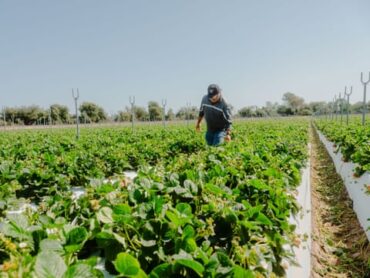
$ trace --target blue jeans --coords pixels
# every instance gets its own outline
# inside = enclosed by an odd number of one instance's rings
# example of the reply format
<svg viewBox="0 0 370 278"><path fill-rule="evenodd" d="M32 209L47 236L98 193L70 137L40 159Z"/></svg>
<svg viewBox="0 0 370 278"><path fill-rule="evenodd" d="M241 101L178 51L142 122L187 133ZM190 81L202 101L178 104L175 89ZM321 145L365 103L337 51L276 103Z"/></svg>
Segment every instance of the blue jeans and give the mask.
<svg viewBox="0 0 370 278"><path fill-rule="evenodd" d="M224 138L226 135L225 131L207 131L205 136L207 144L211 146L216 146L222 144L224 140Z"/></svg>

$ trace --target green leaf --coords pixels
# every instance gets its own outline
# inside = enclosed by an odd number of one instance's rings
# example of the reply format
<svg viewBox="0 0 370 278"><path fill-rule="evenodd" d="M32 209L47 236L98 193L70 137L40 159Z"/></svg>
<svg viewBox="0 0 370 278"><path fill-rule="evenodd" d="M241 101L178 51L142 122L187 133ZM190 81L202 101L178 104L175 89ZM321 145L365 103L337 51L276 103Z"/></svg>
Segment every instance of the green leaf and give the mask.
<svg viewBox="0 0 370 278"><path fill-rule="evenodd" d="M34 269L34 273L36 277L41 278L62 278L67 269L67 267L61 256L53 252L49 251L45 251L38 254L36 258L36 261Z"/></svg>
<svg viewBox="0 0 370 278"><path fill-rule="evenodd" d="M25 230L28 228L29 224L28 218L25 215L21 214L17 214L13 215L9 215L8 218L12 224L14 224L18 229Z"/></svg>
<svg viewBox="0 0 370 278"><path fill-rule="evenodd" d="M127 253L119 253L114 263L114 265L117 271L121 274L125 276L132 277L134 277L139 274L141 267L140 269L140 264L136 258L135 258L131 255Z"/></svg>
<svg viewBox="0 0 370 278"><path fill-rule="evenodd" d="M126 205L127 207L123 208L125 207L118 208L118 210L115 209L117 208L114 208L112 217L113 217L114 222L116 222L123 225L126 224L133 224L129 222L132 222L133 218L130 207Z"/></svg>
<svg viewBox="0 0 370 278"><path fill-rule="evenodd" d="M171 265L168 263L164 263L160 265L159 265L153 269L149 275L149 278L161 278L170 277L172 274L172 265Z"/></svg>
<svg viewBox="0 0 370 278"><path fill-rule="evenodd" d="M176 206L176 210L180 212L183 215L181 216L190 217L192 216L192 209L190 205L186 203L178 203Z"/></svg>
<svg viewBox="0 0 370 278"><path fill-rule="evenodd" d="M159 197L155 196L153 200L154 204L154 210L157 215L160 215L163 209L164 203L165 205L165 200L161 197Z"/></svg>
<svg viewBox="0 0 370 278"><path fill-rule="evenodd" d="M188 225L184 228L183 233L183 238L193 238L195 236L195 232L193 227L189 225Z"/></svg>
<svg viewBox="0 0 370 278"><path fill-rule="evenodd" d="M68 268L67 272L65 273L63 278L88 278L95 277L92 267L86 264L77 264Z"/></svg>
<svg viewBox="0 0 370 278"><path fill-rule="evenodd" d="M148 277L145 272L141 269L140 269L138 274L132 277L137 278L147 278Z"/></svg>
<svg viewBox="0 0 370 278"><path fill-rule="evenodd" d="M256 220L261 223L268 226L273 226L273 224L266 215L265 215L261 212L260 211L256 219Z"/></svg>
<svg viewBox="0 0 370 278"><path fill-rule="evenodd" d="M7 236L19 239L20 240L30 240L32 237L31 233L27 231L28 225L28 220L26 216L19 214L21 215L15 214L17 215L9 215L8 218L11 221L8 223L4 223L0 228L0 232L1 232Z"/></svg>
<svg viewBox="0 0 370 278"><path fill-rule="evenodd" d="M67 242L64 248L65 249L67 253L73 253L79 251L82 247L84 242L87 240L88 236L87 230L83 227L77 227L68 232L67 237Z"/></svg>
<svg viewBox="0 0 370 278"><path fill-rule="evenodd" d="M255 276L251 270L248 270L243 268L239 266L234 266L233 269L233 277L236 278L254 278Z"/></svg>
<svg viewBox="0 0 370 278"><path fill-rule="evenodd" d="M193 238L188 238L184 241L183 245L183 249L188 252L192 253L193 252L197 249L197 245L195 239Z"/></svg>
<svg viewBox="0 0 370 278"><path fill-rule="evenodd" d="M177 215L177 214L172 211L168 210L167 209L166 214L167 218L169 219L171 223L176 224L174 225L179 226L183 223L182 222L178 216Z"/></svg>
<svg viewBox="0 0 370 278"><path fill-rule="evenodd" d="M51 251L59 254L63 254L64 252L64 250L60 242L56 240L45 239L40 242L40 247L41 251Z"/></svg>
<svg viewBox="0 0 370 278"><path fill-rule="evenodd" d="M224 193L220 187L218 187L218 186L211 183L207 183L206 185L205 183L205 187L206 191L210 192L211 194L218 195L223 195Z"/></svg>
<svg viewBox="0 0 370 278"><path fill-rule="evenodd" d="M114 206L113 211L115 214L124 215L130 215L131 213L131 207L129 205L125 204L119 204Z"/></svg>
<svg viewBox="0 0 370 278"><path fill-rule="evenodd" d="M88 235L87 230L83 227L79 227L72 229L67 235L67 244L78 244L83 243L86 239L87 241Z"/></svg>
<svg viewBox="0 0 370 278"><path fill-rule="evenodd" d="M105 224L109 224L113 223L113 219L112 215L113 213L111 208L107 207L103 207L97 214L97 219L101 222Z"/></svg>
<svg viewBox="0 0 370 278"><path fill-rule="evenodd" d="M217 256L218 260L222 266L226 267L228 266L232 266L233 264L228 255L222 252L217 252Z"/></svg>
<svg viewBox="0 0 370 278"><path fill-rule="evenodd" d="M175 261L175 263L186 267L191 269L195 272L201 277L203 276L204 269L203 265L196 261L191 259L179 259Z"/></svg>

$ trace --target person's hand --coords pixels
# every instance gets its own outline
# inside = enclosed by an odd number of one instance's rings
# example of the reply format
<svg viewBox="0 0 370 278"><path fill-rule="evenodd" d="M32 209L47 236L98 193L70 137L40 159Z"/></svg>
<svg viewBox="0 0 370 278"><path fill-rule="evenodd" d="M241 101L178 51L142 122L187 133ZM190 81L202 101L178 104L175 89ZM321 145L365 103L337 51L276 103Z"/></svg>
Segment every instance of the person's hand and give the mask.
<svg viewBox="0 0 370 278"><path fill-rule="evenodd" d="M224 139L226 142L230 142L231 140L231 136L228 134L227 134Z"/></svg>
<svg viewBox="0 0 370 278"><path fill-rule="evenodd" d="M196 131L199 132L201 131L200 126L201 125L196 125Z"/></svg>

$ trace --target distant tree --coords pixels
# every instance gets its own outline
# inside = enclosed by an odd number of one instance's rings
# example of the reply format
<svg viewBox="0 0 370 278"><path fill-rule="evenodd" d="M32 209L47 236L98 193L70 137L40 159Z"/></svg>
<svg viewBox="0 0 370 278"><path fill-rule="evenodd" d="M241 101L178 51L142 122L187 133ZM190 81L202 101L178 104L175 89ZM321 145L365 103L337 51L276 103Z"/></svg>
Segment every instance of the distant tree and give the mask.
<svg viewBox="0 0 370 278"><path fill-rule="evenodd" d="M25 106L18 109L17 117L26 125L31 125L41 123L42 119L45 119L47 116L47 112L39 107L40 106L32 105L30 106Z"/></svg>
<svg viewBox="0 0 370 278"><path fill-rule="evenodd" d="M119 122L127 122L131 120L131 114L129 110L128 112L126 108L126 111L118 111L118 112L114 117L114 121Z"/></svg>
<svg viewBox="0 0 370 278"><path fill-rule="evenodd" d="M312 111L310 107L307 105L305 105L301 107L298 111L298 115L304 116L308 116L312 115ZM323 112L322 110L321 112Z"/></svg>
<svg viewBox="0 0 370 278"><path fill-rule="evenodd" d="M60 123L65 124L69 122L70 118L69 111L68 107L63 105L58 104L54 104L50 106L50 114L52 122L60 124Z"/></svg>
<svg viewBox="0 0 370 278"><path fill-rule="evenodd" d="M254 117L256 115L254 110L256 110L251 106L247 106L249 107L244 107L239 110L238 111L238 115L241 117Z"/></svg>
<svg viewBox="0 0 370 278"><path fill-rule="evenodd" d="M9 107L5 108L5 121L9 123L9 122L13 124L19 121L20 121L19 116L19 109L17 108L12 107ZM2 110L1 114L2 120L4 117L3 112ZM23 124L23 121L22 122Z"/></svg>
<svg viewBox="0 0 370 278"><path fill-rule="evenodd" d="M92 121L90 117L89 116L86 111L82 111L84 112L81 112L80 117L80 122L85 123L83 124L91 123ZM96 121L94 122L98 122L100 121Z"/></svg>
<svg viewBox="0 0 370 278"><path fill-rule="evenodd" d="M288 92L284 94L282 99L286 107L290 108L293 113L294 114L298 114L298 110L302 108L304 104L304 99L292 93Z"/></svg>
<svg viewBox="0 0 370 278"><path fill-rule="evenodd" d="M144 121L148 119L149 118L149 114L145 108L143 107L138 106L134 106L134 110L135 120L142 121ZM131 115L130 117L130 122L131 120ZM130 112L131 114L131 110L129 109Z"/></svg>
<svg viewBox="0 0 370 278"><path fill-rule="evenodd" d="M309 108L313 114L320 113L324 113L322 114L329 113L331 111L330 106L331 104L328 103L323 101L313 101L315 102L310 102L308 105Z"/></svg>
<svg viewBox="0 0 370 278"><path fill-rule="evenodd" d="M154 101L150 101L148 104L148 107L149 117L151 121L157 121L162 119L162 108L158 103Z"/></svg>
<svg viewBox="0 0 370 278"><path fill-rule="evenodd" d="M267 115L266 111L262 108L258 108L258 106L255 111L256 116L259 117L266 117Z"/></svg>
<svg viewBox="0 0 370 278"><path fill-rule="evenodd" d="M363 108L363 102L355 102L357 103L352 104L350 108L350 112L351 111L354 113L361 113Z"/></svg>
<svg viewBox="0 0 370 278"><path fill-rule="evenodd" d="M172 108L171 108L167 111L166 120L170 121L174 120L176 116Z"/></svg>
<svg viewBox="0 0 370 278"><path fill-rule="evenodd" d="M353 113L362 113L363 109L363 102L361 101L359 102L357 102L351 105L350 106L350 111ZM370 110L370 102L368 102L366 108L368 113Z"/></svg>
<svg viewBox="0 0 370 278"><path fill-rule="evenodd" d="M285 105L279 105L277 109L277 113L282 116L285 116L294 115L294 111L289 107Z"/></svg>
<svg viewBox="0 0 370 278"><path fill-rule="evenodd" d="M99 106L94 103L90 102L83 102L79 108L79 109L81 113L81 120L83 121L86 119L82 117L88 117L88 120L92 122L97 123L103 121L107 119L107 116L103 108Z"/></svg>
<svg viewBox="0 0 370 278"><path fill-rule="evenodd" d="M276 116L278 115L277 111L279 104L277 102L273 103L274 102L267 101L264 107L263 108L265 112L267 115L268 116Z"/></svg>
<svg viewBox="0 0 370 278"><path fill-rule="evenodd" d="M199 108L196 106L192 106L188 107L181 107L176 114L176 118L183 120L190 119L188 120L193 120L198 118L199 112Z"/></svg>

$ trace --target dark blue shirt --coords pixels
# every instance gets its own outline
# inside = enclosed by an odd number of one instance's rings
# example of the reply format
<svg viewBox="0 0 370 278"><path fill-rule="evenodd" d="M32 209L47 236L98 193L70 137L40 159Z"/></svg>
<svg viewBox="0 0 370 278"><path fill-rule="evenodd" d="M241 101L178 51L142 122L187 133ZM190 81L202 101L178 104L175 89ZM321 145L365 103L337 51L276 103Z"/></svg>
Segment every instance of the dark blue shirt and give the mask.
<svg viewBox="0 0 370 278"><path fill-rule="evenodd" d="M204 116L207 124L207 130L214 132L217 131L221 131L225 130L230 129L232 124L230 108L222 96L218 102L214 104L209 100L208 95L205 95L202 100L199 113L199 116L202 117Z"/></svg>

